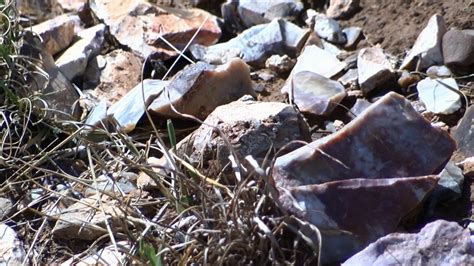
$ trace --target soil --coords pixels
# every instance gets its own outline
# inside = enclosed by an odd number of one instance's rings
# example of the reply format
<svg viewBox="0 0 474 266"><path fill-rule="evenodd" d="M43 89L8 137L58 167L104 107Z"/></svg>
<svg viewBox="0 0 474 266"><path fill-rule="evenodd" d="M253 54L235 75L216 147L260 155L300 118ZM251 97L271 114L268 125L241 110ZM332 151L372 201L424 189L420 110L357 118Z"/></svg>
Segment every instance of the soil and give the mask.
<svg viewBox="0 0 474 266"><path fill-rule="evenodd" d="M375 44L380 43L386 52L396 56L403 56L405 52L411 48L420 32L427 24L430 17L437 13L443 16L447 24L448 29L452 28L463 29L474 28L474 0L360 0L361 9L349 19L340 22L343 27L352 26L358 26L362 28L370 44Z"/></svg>

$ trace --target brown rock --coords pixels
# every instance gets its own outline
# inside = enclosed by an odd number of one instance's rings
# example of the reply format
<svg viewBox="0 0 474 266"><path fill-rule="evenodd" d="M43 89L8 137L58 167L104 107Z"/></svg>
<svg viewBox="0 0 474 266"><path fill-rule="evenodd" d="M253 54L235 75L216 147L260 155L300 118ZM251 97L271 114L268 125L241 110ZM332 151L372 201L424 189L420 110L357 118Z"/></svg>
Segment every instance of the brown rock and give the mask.
<svg viewBox="0 0 474 266"><path fill-rule="evenodd" d="M470 157L474 156L474 106L470 106L466 111L463 118L460 121L456 128L452 130L452 135L455 140L457 141L458 150L455 152L462 157Z"/></svg>
<svg viewBox="0 0 474 266"><path fill-rule="evenodd" d="M443 39L443 46L442 44L444 61L445 65L450 66L467 67L474 64L474 31L449 30L444 36Z"/></svg>
<svg viewBox="0 0 474 266"><path fill-rule="evenodd" d="M326 12L326 15L333 18L345 18L349 17L357 11L357 10L360 6L360 0L330 0L330 3L328 8Z"/></svg>

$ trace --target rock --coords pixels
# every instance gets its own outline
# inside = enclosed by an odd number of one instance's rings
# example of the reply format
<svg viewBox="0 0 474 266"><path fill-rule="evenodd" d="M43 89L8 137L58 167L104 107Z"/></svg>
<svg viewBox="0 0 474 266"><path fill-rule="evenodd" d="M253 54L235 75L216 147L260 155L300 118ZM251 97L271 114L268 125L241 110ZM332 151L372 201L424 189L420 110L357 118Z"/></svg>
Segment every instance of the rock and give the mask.
<svg viewBox="0 0 474 266"><path fill-rule="evenodd" d="M309 31L300 28L292 23L282 20L275 19L271 23L254 26L244 31L236 37L224 43L220 43L209 47L205 47L197 45L191 46L191 51L194 57L200 60L213 64L222 64L228 62L233 58L238 57L248 64L254 67L263 67L267 58L274 54L286 54L293 58L297 56L308 36Z"/></svg>
<svg viewBox="0 0 474 266"><path fill-rule="evenodd" d="M441 77L441 78L453 76L450 70L445 66L430 66L426 71L426 73L429 77L434 78Z"/></svg>
<svg viewBox="0 0 474 266"><path fill-rule="evenodd" d="M104 24L100 24L82 31L79 34L80 40L75 43L70 47L56 60L56 64L64 75L71 81L75 78L83 75L90 59L98 55L101 49L104 40L105 26Z"/></svg>
<svg viewBox="0 0 474 266"><path fill-rule="evenodd" d="M474 157L470 157L468 158L467 158L463 161L460 164L462 168L464 176L470 178L474 178Z"/></svg>
<svg viewBox="0 0 474 266"><path fill-rule="evenodd" d="M362 29L358 27L347 27L349 28L344 28L342 31L343 34L345 34L347 41L344 46L346 48L350 48L356 45L357 42L360 38L362 31Z"/></svg>
<svg viewBox="0 0 474 266"><path fill-rule="evenodd" d="M418 75L412 74L409 72L405 70L402 70L400 76L398 80L398 83L402 88L407 89L411 86L417 83L420 79L420 78Z"/></svg>
<svg viewBox="0 0 474 266"><path fill-rule="evenodd" d="M281 55L272 55L267 59L265 63L265 67L277 73L278 74L282 74L289 73L295 65L296 61L287 55L279 56Z"/></svg>
<svg viewBox="0 0 474 266"><path fill-rule="evenodd" d="M394 233L386 236L369 245L368 247L343 263L343 265L349 265L353 266L364 265L433 265L470 265L474 264L474 254L470 237L469 230L463 228L456 223L440 220L428 224L417 234L401 233Z"/></svg>
<svg viewBox="0 0 474 266"><path fill-rule="evenodd" d="M103 200L100 207L95 196L91 198L84 198L65 209L60 215L52 231L53 236L60 239L71 240L75 239L88 241L95 240L102 235L107 234L107 230L105 226L105 220L108 219L108 222L113 226L115 226L113 232L117 232L119 229L120 219L126 219L122 210L125 206L118 208L114 205L119 203L114 201L108 202Z"/></svg>
<svg viewBox="0 0 474 266"><path fill-rule="evenodd" d="M91 58L88 63L85 71L82 77L82 85L81 87L83 91L86 90L92 89L98 86L100 82L101 68L99 65L99 61L98 56Z"/></svg>
<svg viewBox="0 0 474 266"><path fill-rule="evenodd" d="M363 113L364 111L372 105L372 103L371 103L365 99L357 99L354 105L350 110L350 113L356 117Z"/></svg>
<svg viewBox="0 0 474 266"><path fill-rule="evenodd" d="M301 1L289 0L262 0L258 1L250 0L241 0L237 1L233 0L229 0L224 4L222 6L222 12L226 25L233 25L238 31L260 24L268 23L274 19L281 19L279 18L289 19L296 18L303 9L303 4Z"/></svg>
<svg viewBox="0 0 474 266"><path fill-rule="evenodd" d="M46 21L36 25L31 28L31 30L40 36L43 40L43 45L47 52L54 56L55 55L69 46L72 42L74 38L75 34L75 29L79 27L80 22L80 18L76 15L65 14Z"/></svg>
<svg viewBox="0 0 474 266"><path fill-rule="evenodd" d="M321 13L316 12L311 9L307 11L308 20L307 18L307 24L309 21L309 24L317 34L320 37L330 42L340 44L346 44L347 40L344 34L343 34L337 21Z"/></svg>
<svg viewBox="0 0 474 266"><path fill-rule="evenodd" d="M338 60L336 56L314 45L305 47L305 48L301 54L297 59L297 62L292 71L290 77L299 72L306 71L310 71L317 74L327 78L331 78L332 77L343 70L346 66L346 64ZM315 64L315 62L324 62L324 64Z"/></svg>
<svg viewBox="0 0 474 266"><path fill-rule="evenodd" d="M143 61L141 58L130 52L119 49L111 52L104 57L105 63L105 68L100 73L100 84L90 93L100 100L106 100L108 104L113 104L119 100L138 84L140 83L142 65Z"/></svg>
<svg viewBox="0 0 474 266"><path fill-rule="evenodd" d="M13 209L13 204L11 200L7 198L0 197L0 220L2 221L6 220L7 216L10 215Z"/></svg>
<svg viewBox="0 0 474 266"><path fill-rule="evenodd" d="M185 114L194 116L200 119L204 119L218 106L234 101L247 94L251 95L255 95L250 77L250 72L248 67L241 59L234 59L225 65L215 66L202 62L197 63L186 67L175 75L168 85L166 86L166 90L153 101L147 109L161 116L172 118L182 118L182 116L174 111L170 104L179 112Z"/></svg>
<svg viewBox="0 0 474 266"><path fill-rule="evenodd" d="M298 107L301 112L313 115L329 115L334 109L344 98L346 94L344 86L340 83L315 73L308 71L302 71L293 75L291 86L286 86L282 89L282 93L290 94L294 102Z"/></svg>
<svg viewBox="0 0 474 266"><path fill-rule="evenodd" d="M162 39L164 39L178 49L184 49L195 33L200 28L199 32L193 41L193 43L207 46L216 43L219 39L221 35L221 30L218 25L216 17L203 10L192 8L188 9L168 8L161 8L144 0L124 0L118 2L114 0L90 0L90 6L95 15L108 26L111 34L123 45L128 47L135 53L144 58L150 57L164 60L179 54Z"/></svg>
<svg viewBox="0 0 474 266"><path fill-rule="evenodd" d="M79 256L74 256L59 265L63 266L76 265L80 266L93 265L119 265L124 264L125 260L130 252L131 245L126 241L120 241L116 243L118 251L116 251L115 245L110 245L97 251L92 254L85 257Z"/></svg>
<svg viewBox="0 0 474 266"><path fill-rule="evenodd" d="M18 10L19 14L29 18L32 22L36 24L55 17L62 13L59 5L58 4L57 0L17 0L13 2L16 6L17 11Z"/></svg>
<svg viewBox="0 0 474 266"><path fill-rule="evenodd" d="M401 64L400 69L414 70L416 66L418 70L422 70L427 68L432 65L443 64L443 56L441 47L443 35L447 32L446 24L442 16L435 14L430 19L427 26L423 30L418 37L413 47ZM418 59L418 63L414 64L417 57Z"/></svg>
<svg viewBox="0 0 474 266"><path fill-rule="evenodd" d="M468 107L463 117L458 124L457 127L452 130L452 135L457 143L458 150L456 151L463 157L474 157L474 122L473 124L474 118L474 106L472 105Z"/></svg>
<svg viewBox="0 0 474 266"><path fill-rule="evenodd" d="M355 119L338 132L313 142L292 152L277 158L273 171L273 177L277 186L285 188L355 178L371 178L417 176L432 174L440 171L455 149L455 144L447 132L431 126L429 122L414 110L408 101L398 94L390 92L374 103Z"/></svg>
<svg viewBox="0 0 474 266"><path fill-rule="evenodd" d="M460 198L462 194L464 180L463 171L451 161L446 164L444 169L438 174L439 180L438 184L432 193L429 199L426 200L425 211L430 215L436 211L436 207L441 203L451 202Z"/></svg>
<svg viewBox="0 0 474 266"><path fill-rule="evenodd" d="M152 170L157 174L161 176L167 176L170 172L170 166L169 162L164 155L160 158L152 157L147 158L147 163L151 166ZM139 173L136 183L137 181L137 187L143 189L158 188L158 186L154 179L144 172L143 171Z"/></svg>
<svg viewBox="0 0 474 266"><path fill-rule="evenodd" d="M91 129L90 128L89 126L93 126L98 127L103 129L107 129L108 122L106 118L107 118L107 104L105 100L101 100L92 110L88 116L86 121L85 124L87 129Z"/></svg>
<svg viewBox="0 0 474 266"><path fill-rule="evenodd" d="M86 4L87 4L87 0L57 0L62 9L63 9L66 11L78 12L79 10L83 9Z"/></svg>
<svg viewBox="0 0 474 266"><path fill-rule="evenodd" d="M370 243L387 234L394 232L397 228L401 219L413 211L436 185L438 179L434 176L376 179L353 179L330 182L318 185L310 185L288 188L288 192L281 192L279 199L285 209L299 217L307 220L318 228L322 235L323 243L321 253L321 264L334 263L348 258L365 247Z"/></svg>
<svg viewBox="0 0 474 266"><path fill-rule="evenodd" d="M127 133L133 130L140 119L145 114L145 110L156 97L161 94L165 86L169 85L169 81L153 80L147 79L140 83L136 86L128 93L108 109L107 116L111 117L117 125L117 129L123 132Z"/></svg>
<svg viewBox="0 0 474 266"><path fill-rule="evenodd" d="M325 14L329 17L337 19L340 18L347 18L354 14L360 7L360 0L330 0L329 6Z"/></svg>
<svg viewBox="0 0 474 266"><path fill-rule="evenodd" d="M306 141L310 140L309 129L302 116L298 114L292 106L282 103L270 102L240 101L236 101L229 104L221 106L215 109L198 129L185 139L178 144L178 151L185 154L189 155L190 160L195 164L204 163L204 168L214 167L218 174L229 162L228 156L230 155L229 147L218 133L214 127L217 127L229 141L242 161L244 156L251 155L257 159L263 159L269 150L277 150L294 140L302 140Z"/></svg>
<svg viewBox="0 0 474 266"><path fill-rule="evenodd" d="M4 223L0 223L0 265L22 265L26 258L26 253L24 249L23 244L18 238L17 234L14 230Z"/></svg>
<svg viewBox="0 0 474 266"><path fill-rule="evenodd" d="M358 81L362 91L366 94L393 78L394 76L393 70L390 62L385 55L382 49L378 46L373 46L375 47L361 49L358 55L357 63L358 73Z"/></svg>
<svg viewBox="0 0 474 266"><path fill-rule="evenodd" d="M432 112L436 114L450 114L454 113L460 109L462 105L461 98L461 94L458 90L458 86L454 78L437 79L433 79L428 77L418 82L417 86L418 94L419 99L424 103L428 111ZM449 87L444 86L445 83Z"/></svg>
<svg viewBox="0 0 474 266"><path fill-rule="evenodd" d="M450 67L452 66L456 67L467 67L474 64L474 30L458 30L452 29L447 32L444 36L442 42L444 61L445 64Z"/></svg>
<svg viewBox="0 0 474 266"><path fill-rule="evenodd" d="M350 68L345 74L341 76L338 80L341 84L345 86L349 86L354 87L358 85L358 70L356 69Z"/></svg>
<svg viewBox="0 0 474 266"><path fill-rule="evenodd" d="M340 49L335 45L323 39L322 41L321 39L322 45L323 43L323 48L324 50L329 52L339 58L344 56L345 51L344 51Z"/></svg>
<svg viewBox="0 0 474 266"><path fill-rule="evenodd" d="M101 175L96 178L97 186L97 190L95 186L85 189L85 193L84 193L86 197L94 197L98 190L102 193L109 195L113 195L117 197L123 197L133 191L137 189L134 184L131 183L125 175L121 175L117 177L113 177L106 175Z"/></svg>

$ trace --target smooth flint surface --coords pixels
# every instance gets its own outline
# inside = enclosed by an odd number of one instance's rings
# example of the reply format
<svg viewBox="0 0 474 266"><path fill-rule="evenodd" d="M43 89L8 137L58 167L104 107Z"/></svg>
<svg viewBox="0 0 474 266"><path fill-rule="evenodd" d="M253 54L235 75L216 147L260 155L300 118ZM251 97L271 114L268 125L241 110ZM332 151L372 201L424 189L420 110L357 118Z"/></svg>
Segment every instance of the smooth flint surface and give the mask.
<svg viewBox="0 0 474 266"><path fill-rule="evenodd" d="M437 185L437 176L424 176L422 177L379 179L354 179L331 182L320 185L311 185L291 188L280 194L280 200L284 208L302 218L306 219L318 228L322 235L322 244L321 263L335 262L346 259L362 249L368 244L387 234L395 231L401 219L412 212L423 200L428 193Z"/></svg>
<svg viewBox="0 0 474 266"><path fill-rule="evenodd" d="M418 176L432 174L441 169L450 157L455 148L455 143L449 134L438 128L432 127L430 123L415 111L409 102L399 95L391 92L376 102L350 123L338 132L309 144L277 159L273 171L273 175L277 186L286 187L321 183L352 178L376 178L406 176Z"/></svg>

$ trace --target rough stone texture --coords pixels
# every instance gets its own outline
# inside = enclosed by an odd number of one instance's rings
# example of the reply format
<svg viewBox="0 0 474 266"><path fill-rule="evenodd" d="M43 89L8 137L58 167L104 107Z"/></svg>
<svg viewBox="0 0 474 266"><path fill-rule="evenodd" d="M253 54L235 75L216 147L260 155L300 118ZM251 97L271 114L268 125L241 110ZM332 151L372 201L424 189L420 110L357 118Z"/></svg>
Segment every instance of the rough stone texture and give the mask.
<svg viewBox="0 0 474 266"><path fill-rule="evenodd" d="M169 85L169 81L153 80L147 79L137 85L128 93L108 109L107 114L110 117L117 123L117 129L127 133L135 129L136 125L145 112L145 108L147 108L153 100L157 98L162 92L165 86Z"/></svg>
<svg viewBox="0 0 474 266"><path fill-rule="evenodd" d="M459 164L462 166L463 174L466 177L470 178L474 178L474 157L471 157L467 158Z"/></svg>
<svg viewBox="0 0 474 266"><path fill-rule="evenodd" d="M374 103L355 119L338 132L316 141L278 158L273 169L273 176L278 187L288 187L312 184L320 184L325 182L355 178L372 178L414 176L428 175L440 171L455 149L455 143L448 133L438 128L432 127L430 123L414 110L410 103L398 94L390 92Z"/></svg>
<svg viewBox="0 0 474 266"><path fill-rule="evenodd" d="M287 55L279 56L281 55L272 55L266 60L265 64L266 68L268 68L273 71L279 74L283 74L288 73L291 71L294 66L296 62L296 60L291 58Z"/></svg>
<svg viewBox="0 0 474 266"><path fill-rule="evenodd" d="M452 130L452 135L457 143L458 150L455 152L463 157L470 157L474 156L474 106L470 106L466 111L463 118L460 121L456 128Z"/></svg>
<svg viewBox="0 0 474 266"><path fill-rule="evenodd" d="M309 34L308 30L302 29L294 24L281 19L276 19L267 24L257 25L245 30L236 37L224 43L220 43L209 47L205 47L198 45L193 45L190 50L195 58L214 64L220 64L228 62L233 58L238 57L250 65L256 67L263 67L267 58L274 54L285 54L295 58L303 46Z"/></svg>
<svg viewBox="0 0 474 266"><path fill-rule="evenodd" d="M31 30L40 36L43 40L43 45L47 52L54 56L56 54L69 46L72 42L75 35L75 28L79 26L80 22L80 18L76 15L65 14L46 21L36 25L31 28Z"/></svg>
<svg viewBox="0 0 474 266"><path fill-rule="evenodd" d="M121 1L109 0L90 0L90 7L97 17L109 26L110 32L122 45L128 46L131 50L145 58L149 56L154 58L167 59L178 54L159 37L161 36L178 49L183 49L192 38L203 22L205 22L193 42L194 44L209 45L216 43L221 35L221 30L217 23L217 18L204 10L196 9L183 9L159 7L144 0L125 0Z"/></svg>
<svg viewBox="0 0 474 266"><path fill-rule="evenodd" d="M143 61L141 58L130 52L119 49L120 50L115 50L104 57L105 63L105 68L100 73L100 84L90 93L100 100L106 100L108 104L113 104L119 100L140 82L141 73L141 69Z"/></svg>
<svg viewBox="0 0 474 266"><path fill-rule="evenodd" d="M98 237L104 234L107 234L107 230L105 226L105 219L108 217L110 223L117 222L117 223L113 230L119 230L119 226L118 219L124 215L121 210L113 205L116 203L110 202L102 201L102 206L99 206L95 195L93 198L84 198L65 209L62 212L52 231L53 236L60 239L94 240Z"/></svg>
<svg viewBox="0 0 474 266"><path fill-rule="evenodd" d="M335 262L346 259L362 249L368 244L387 234L395 231L400 220L414 210L423 200L428 193L436 186L437 180L436 176L426 176L422 177L379 179L353 179L330 182L319 185L311 185L287 188L286 192L280 192L280 200L285 208L299 217L306 219L314 225L321 231L323 244L322 246L321 263Z"/></svg>
<svg viewBox="0 0 474 266"><path fill-rule="evenodd" d="M18 238L17 234L14 230L4 223L0 223L0 265L22 265L22 264L26 257L26 253L24 249L23 244Z"/></svg>
<svg viewBox="0 0 474 266"><path fill-rule="evenodd" d="M31 18L33 23L39 23L49 19L53 18L62 13L59 5L57 0L17 0L13 2L16 6L16 7L20 14L25 16Z"/></svg>
<svg viewBox="0 0 474 266"><path fill-rule="evenodd" d="M391 79L394 75L393 70L391 64L384 53L382 49L378 45L373 47L361 49L358 55L357 61L358 75L358 81L361 88L364 93L368 93L376 88L385 82Z"/></svg>
<svg viewBox="0 0 474 266"><path fill-rule="evenodd" d="M271 102L239 101L218 107L205 121L203 125L188 137L178 144L178 150L190 156L192 162L196 164L200 163L209 164L215 163L216 170L219 172L229 163L228 157L230 153L227 145L214 127L217 127L228 139L242 161L244 156L251 155L257 159L262 159L270 149L278 150L293 140L300 140L309 141L310 137L308 125L292 106L283 103Z"/></svg>
<svg viewBox="0 0 474 266"><path fill-rule="evenodd" d="M97 186L97 190L96 187L90 188L86 188L84 193L85 197L94 197L98 191L105 194L109 195L113 195L117 197L122 197L127 194L137 189L137 187L129 180L128 175L123 174L119 176L113 177L109 175L101 175L96 178Z"/></svg>
<svg viewBox="0 0 474 266"><path fill-rule="evenodd" d="M332 18L346 18L352 15L359 8L360 0L330 0L330 3L328 8L326 12L326 15Z"/></svg>
<svg viewBox="0 0 474 266"><path fill-rule="evenodd" d="M444 63L448 66L457 66L466 67L474 64L474 30L467 30L461 31L452 29L447 32L444 36L442 42L443 53L444 59Z"/></svg>
<svg viewBox="0 0 474 266"><path fill-rule="evenodd" d="M445 21L441 15L435 14L430 19L427 26L423 30L418 37L412 49L401 64L400 69L407 69L411 70L418 66L416 65L414 64L415 58L419 57L419 61L418 65L419 70L425 69L432 65L443 64L442 43L442 39L447 30Z"/></svg>
<svg viewBox="0 0 474 266"><path fill-rule="evenodd" d="M11 200L10 199L1 197L0 200L0 221L2 221L12 212L13 208L13 204Z"/></svg>
<svg viewBox="0 0 474 266"><path fill-rule="evenodd" d="M425 105L427 110L436 114L450 114L454 113L460 109L462 105L460 92L455 92L459 89L455 79L451 78L439 79L433 79L428 77L418 82L417 87L418 94L419 98ZM450 88L446 87L445 85L449 86Z"/></svg>
<svg viewBox="0 0 474 266"><path fill-rule="evenodd" d="M78 77L84 74L89 60L99 54L104 40L105 26L104 24L100 24L82 31L78 35L82 38L70 47L56 60L56 64L64 75L71 81L76 77Z"/></svg>
<svg viewBox="0 0 474 266"><path fill-rule="evenodd" d="M439 220L426 225L420 232L415 234L401 233L394 233L384 237L371 244L366 248L343 263L346 266L373 265L377 266L388 265L474 265L474 251L470 237L469 230L463 228L454 222Z"/></svg>
<svg viewBox="0 0 474 266"><path fill-rule="evenodd" d="M334 109L344 98L346 94L344 86L340 83L315 73L308 71L302 71L293 75L291 86L285 86L282 91L282 93L290 94L294 102L302 112L314 115L329 115Z"/></svg>
<svg viewBox="0 0 474 266"><path fill-rule="evenodd" d="M310 8L307 12L308 19L306 21L314 30L318 36L330 42L340 44L346 44L347 40L344 34L343 34L337 21L321 13L316 12Z"/></svg>
<svg viewBox="0 0 474 266"><path fill-rule="evenodd" d="M351 68L343 75L337 80L342 84L347 87L356 87L358 83L358 70L353 68Z"/></svg>
<svg viewBox="0 0 474 266"><path fill-rule="evenodd" d="M186 67L175 75L163 92L152 102L148 108L151 111L161 116L175 118L182 118L182 116L174 111L170 104L179 112L185 114L194 116L200 119L205 119L216 107L236 100L245 95L255 95L250 78L250 71L247 65L241 59L234 59L225 65L215 66L202 62L197 63Z"/></svg>
<svg viewBox="0 0 474 266"><path fill-rule="evenodd" d="M350 48L354 46L360 38L362 31L363 30L359 27L347 27L349 28L345 28L341 31L345 34L347 41L344 47L346 48Z"/></svg>

